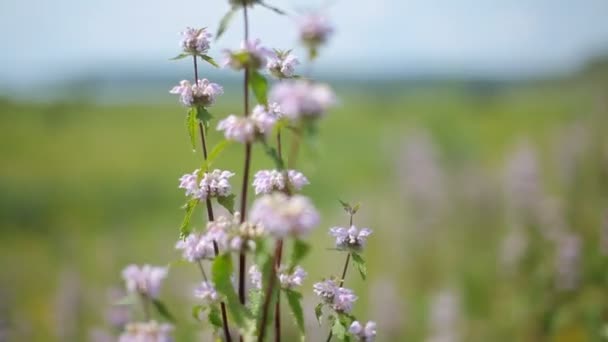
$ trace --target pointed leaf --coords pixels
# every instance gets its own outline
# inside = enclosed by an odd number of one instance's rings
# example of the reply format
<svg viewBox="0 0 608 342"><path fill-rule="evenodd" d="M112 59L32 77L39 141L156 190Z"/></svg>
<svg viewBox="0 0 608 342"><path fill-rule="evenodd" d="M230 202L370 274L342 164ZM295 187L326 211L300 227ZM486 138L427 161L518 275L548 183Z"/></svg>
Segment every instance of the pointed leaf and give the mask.
<svg viewBox="0 0 608 342"><path fill-rule="evenodd" d="M183 208L185 209L185 215L180 228L180 237L183 238L190 234L190 230L189 227L192 215L196 206L197 205L199 200L197 199L191 199L185 204Z"/></svg>
<svg viewBox="0 0 608 342"><path fill-rule="evenodd" d="M260 309L262 302L263 295L262 290L254 289L253 289L249 291L248 302L248 307L250 312L255 315Z"/></svg>
<svg viewBox="0 0 608 342"><path fill-rule="evenodd" d="M367 270L365 261L361 255L353 252L351 255L353 261L363 280L365 280L367 275Z"/></svg>
<svg viewBox="0 0 608 342"><path fill-rule="evenodd" d="M208 318L210 323L217 329L224 327L223 326L223 322L222 320L220 311L217 306L212 306L209 311Z"/></svg>
<svg viewBox="0 0 608 342"><path fill-rule="evenodd" d="M215 258L212 267L213 281L218 291L225 296L228 309L235 323L240 327L244 328L247 323L247 312L244 306L240 302L231 280L231 277L233 273L233 266L231 257L228 253Z"/></svg>
<svg viewBox="0 0 608 342"><path fill-rule="evenodd" d="M206 307L202 305L197 305L192 308L192 316L195 320L200 321L201 319L201 314L205 309Z"/></svg>
<svg viewBox="0 0 608 342"><path fill-rule="evenodd" d="M286 12L278 8L268 4L264 2L259 2L260 5L270 10L271 10L280 15L286 15Z"/></svg>
<svg viewBox="0 0 608 342"><path fill-rule="evenodd" d="M278 170L282 170L285 168L283 160L282 160L278 154L277 150L269 145L264 141L263 141L262 145L266 154L272 159L275 164L275 165Z"/></svg>
<svg viewBox="0 0 608 342"><path fill-rule="evenodd" d="M291 258L290 263L290 268L292 268L296 266L309 252L311 248L310 245L303 241L298 239L294 240Z"/></svg>
<svg viewBox="0 0 608 342"><path fill-rule="evenodd" d="M322 303L320 303L315 306L315 315L317 320L320 326L322 323L322 317L323 313L322 309L324 304Z"/></svg>
<svg viewBox="0 0 608 342"><path fill-rule="evenodd" d="M231 141L227 140L224 139L219 142L213 147L211 151L208 155L207 160L204 161L200 169L205 171L205 172L209 171L209 169L213 163L217 158L223 151L225 148L231 144Z"/></svg>
<svg viewBox="0 0 608 342"><path fill-rule="evenodd" d="M299 329L302 339L305 335L305 328L304 315L301 302L302 300L302 295L296 291L290 290L284 290L286 295L289 306Z"/></svg>
<svg viewBox="0 0 608 342"><path fill-rule="evenodd" d="M196 137L197 117L197 111L195 108L191 108L188 112L187 118L186 121L186 125L189 136L193 151L197 150L196 149L196 140L195 142Z"/></svg>
<svg viewBox="0 0 608 342"><path fill-rule="evenodd" d="M175 57L169 59L171 60L179 60L190 56L192 55L185 53L183 53L178 55Z"/></svg>
<svg viewBox="0 0 608 342"><path fill-rule="evenodd" d="M217 68L219 68L219 66L215 60L211 57L207 55L200 55L201 59L202 59L213 66Z"/></svg>
<svg viewBox="0 0 608 342"><path fill-rule="evenodd" d="M346 332L346 328L342 324L342 323L339 319L335 319L331 330L333 334L337 338L341 340L344 340Z"/></svg>
<svg viewBox="0 0 608 342"><path fill-rule="evenodd" d="M268 83L266 79L262 74L255 70L250 70L250 86L252 89L257 100L260 104L267 105L267 101Z"/></svg>
<svg viewBox="0 0 608 342"><path fill-rule="evenodd" d="M232 214L234 213L235 194L230 194L229 196L219 197L217 197L217 202L221 205Z"/></svg>
<svg viewBox="0 0 608 342"><path fill-rule="evenodd" d="M153 299L152 302L158 313L164 318L173 323L175 323L175 321L174 317L169 311L167 307L161 301L157 299Z"/></svg>
<svg viewBox="0 0 608 342"><path fill-rule="evenodd" d="M233 8L227 12L221 20L215 38L217 40L221 37L226 30L232 18L236 12L236 8Z"/></svg>
<svg viewBox="0 0 608 342"><path fill-rule="evenodd" d="M208 112L206 108L201 106L198 106L196 110L196 119L200 120L208 130L210 122L213 118L212 114Z"/></svg>

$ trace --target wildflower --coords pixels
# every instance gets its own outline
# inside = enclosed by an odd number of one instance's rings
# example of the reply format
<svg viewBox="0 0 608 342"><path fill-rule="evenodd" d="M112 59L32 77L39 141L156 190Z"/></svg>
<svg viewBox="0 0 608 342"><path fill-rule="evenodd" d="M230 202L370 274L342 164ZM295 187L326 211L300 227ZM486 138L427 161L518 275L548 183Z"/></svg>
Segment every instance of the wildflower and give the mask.
<svg viewBox="0 0 608 342"><path fill-rule="evenodd" d="M222 120L218 123L217 130L220 131L224 131L224 135L226 139L243 143L253 142L256 136L256 127L255 123L251 118L245 117L241 117L234 115L229 115L226 119Z"/></svg>
<svg viewBox="0 0 608 342"><path fill-rule="evenodd" d="M282 115L280 108L277 103L270 103L267 108L261 105L258 105L253 109L251 117L259 133L267 135L271 133L274 126Z"/></svg>
<svg viewBox="0 0 608 342"><path fill-rule="evenodd" d="M334 33L334 29L326 16L319 13L309 13L300 17L298 21L301 41L306 45L312 48L314 48L327 42L328 38Z"/></svg>
<svg viewBox="0 0 608 342"><path fill-rule="evenodd" d="M262 274L259 269L257 265L256 266L255 264L250 267L249 271L248 271L251 283L255 289L261 290L262 288Z"/></svg>
<svg viewBox="0 0 608 342"><path fill-rule="evenodd" d="M580 280L580 274L581 254L582 244L581 239L577 235L570 233L563 233L558 238L556 242L556 255L555 259L556 275L556 287L561 290L573 290L577 288Z"/></svg>
<svg viewBox="0 0 608 342"><path fill-rule="evenodd" d="M124 332L119 336L118 342L172 342L173 340L170 334L173 329L173 326L169 324L160 324L155 321L150 321L148 322L144 322L132 323L127 325Z"/></svg>
<svg viewBox="0 0 608 342"><path fill-rule="evenodd" d="M268 59L267 67L271 74L277 78L281 79L286 78L291 78L294 74L296 64L299 65L299 61L297 57L292 54L291 55L291 51L280 51L276 50L274 54Z"/></svg>
<svg viewBox="0 0 608 342"><path fill-rule="evenodd" d="M351 289L343 288L344 287L339 287L336 292L333 301L333 306L332 306L335 311L342 312L350 312L354 303L358 298Z"/></svg>
<svg viewBox="0 0 608 342"><path fill-rule="evenodd" d="M194 291L194 296L202 300L206 304L212 304L218 301L219 295L215 288L213 283L208 281L203 281Z"/></svg>
<svg viewBox="0 0 608 342"><path fill-rule="evenodd" d="M284 190L286 186L285 177L285 172L278 170L260 170L255 174L253 184L256 194L268 194L274 191L280 191ZM297 191L301 190L303 186L309 184L308 180L302 173L295 170L288 170L287 173L289 184L293 189Z"/></svg>
<svg viewBox="0 0 608 342"><path fill-rule="evenodd" d="M372 321L367 322L364 327L359 321L354 321L349 328L349 332L358 338L362 342L371 342L375 340L376 332L376 323Z"/></svg>
<svg viewBox="0 0 608 342"><path fill-rule="evenodd" d="M332 301L334 296L336 292L339 287L337 281L333 279L328 279L321 282L315 283L313 286L313 292L320 297L324 302L328 302Z"/></svg>
<svg viewBox="0 0 608 342"><path fill-rule="evenodd" d="M122 275L126 283L127 289L131 292L137 292L152 298L156 298L158 297L163 279L167 276L168 269L164 267L154 267L149 265L145 265L140 268L138 265L129 265L123 270Z"/></svg>
<svg viewBox="0 0 608 342"><path fill-rule="evenodd" d="M206 28L196 29L187 26L186 30L181 32L182 38L180 45L185 53L196 55L203 55L207 53L210 47L210 39L212 35L207 32Z"/></svg>
<svg viewBox="0 0 608 342"><path fill-rule="evenodd" d="M225 197L230 195L231 191L231 186L228 180L235 174L233 172L216 169L211 172L205 172L203 175L201 180L199 182L199 176L200 170L196 169L192 174L186 174L181 177L179 187L180 188L185 190L185 195L193 198L197 198L203 200L213 197Z"/></svg>
<svg viewBox="0 0 608 342"><path fill-rule="evenodd" d="M262 225L267 232L277 237L284 237L290 235L298 237L304 235L312 230L318 223L320 218L317 211L308 198L301 195L296 195L289 197L282 193L273 193L259 198L253 203L250 216L251 221Z"/></svg>
<svg viewBox="0 0 608 342"><path fill-rule="evenodd" d="M182 80L179 85L173 87L170 91L171 94L179 94L181 103L187 107L199 106L208 107L214 104L218 96L223 94L223 89L220 85L213 83L206 79L200 79L193 85L187 80Z"/></svg>
<svg viewBox="0 0 608 342"><path fill-rule="evenodd" d="M240 223L240 213L236 211L232 217L221 216L212 221L207 224L207 235L209 239L216 241L220 249L231 251L240 251L244 249L251 250L255 250L256 245L254 240L263 235L265 233L260 226L247 222Z"/></svg>
<svg viewBox="0 0 608 342"><path fill-rule="evenodd" d="M182 255L184 259L190 262L194 262L199 261L205 259L213 259L215 256L215 252L213 242L213 240L209 238L209 236L203 233L191 233L184 239L180 239L176 244L175 248L182 251Z"/></svg>
<svg viewBox="0 0 608 342"><path fill-rule="evenodd" d="M285 116L293 121L297 121L303 118L313 118L322 117L329 108L334 105L336 101L334 93L328 85L322 84L317 84L302 80L295 80L278 83L271 89L270 97L273 101L277 102Z"/></svg>
<svg viewBox="0 0 608 342"><path fill-rule="evenodd" d="M252 69L259 69L266 66L268 57L272 56L272 52L266 48L261 46L261 41L257 39L254 41L243 41L239 50L234 51L228 50L223 51L226 56L223 65L225 67L229 67L235 70L240 70L246 67Z"/></svg>
<svg viewBox="0 0 608 342"><path fill-rule="evenodd" d="M283 267L279 275L279 281L282 287L288 289L292 289L298 287L302 285L304 280L307 276L307 272L300 266L296 266L294 270L291 274L287 272L287 270Z"/></svg>
<svg viewBox="0 0 608 342"><path fill-rule="evenodd" d="M363 228L359 230L354 225L349 228L339 227L332 227L330 230L330 235L334 236L336 239L335 243L337 248L342 249L360 249L364 248L368 237L373 232L368 228Z"/></svg>
<svg viewBox="0 0 608 342"><path fill-rule="evenodd" d="M338 312L350 312L354 303L358 298L351 289L340 287L335 279L329 279L313 284L313 292L321 298L323 302L330 305L332 309Z"/></svg>

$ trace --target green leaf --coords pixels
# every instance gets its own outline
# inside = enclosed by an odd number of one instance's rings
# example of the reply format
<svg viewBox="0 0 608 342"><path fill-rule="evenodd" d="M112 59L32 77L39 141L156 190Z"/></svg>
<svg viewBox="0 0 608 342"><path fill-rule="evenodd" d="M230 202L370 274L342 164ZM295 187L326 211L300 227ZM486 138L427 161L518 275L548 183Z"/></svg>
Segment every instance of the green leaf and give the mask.
<svg viewBox="0 0 608 342"><path fill-rule="evenodd" d="M201 313L205 310L206 307L202 305L197 305L192 308L192 316L195 320L200 321L200 317Z"/></svg>
<svg viewBox="0 0 608 342"><path fill-rule="evenodd" d="M286 289L284 291L287 297L287 300L292 313L299 329L302 339L305 335L305 328L304 315L301 303L302 299L302 295L297 292L292 290Z"/></svg>
<svg viewBox="0 0 608 342"><path fill-rule="evenodd" d="M259 311L262 304L263 294L262 290L254 289L253 289L249 291L248 302L248 306L251 313L254 314L258 312Z"/></svg>
<svg viewBox="0 0 608 342"><path fill-rule="evenodd" d="M320 303L315 306L315 315L317 320L320 326L322 323L322 317L323 313L322 309L324 304L322 303Z"/></svg>
<svg viewBox="0 0 608 342"><path fill-rule="evenodd" d="M261 6L273 11L278 14L281 15L286 15L286 12L278 8L261 1L259 3Z"/></svg>
<svg viewBox="0 0 608 342"><path fill-rule="evenodd" d="M236 12L236 8L233 8L227 12L221 20L216 35L215 39L218 40L223 34L226 30L232 18Z"/></svg>
<svg viewBox="0 0 608 342"><path fill-rule="evenodd" d="M298 239L294 240L293 246L290 263L290 268L292 268L296 266L309 252L311 248L310 245L303 241Z"/></svg>
<svg viewBox="0 0 608 342"><path fill-rule="evenodd" d="M355 215L360 208L360 203L358 203L353 206L350 204L341 200L339 200L339 201L343 207L344 210L350 215Z"/></svg>
<svg viewBox="0 0 608 342"><path fill-rule="evenodd" d="M185 204L183 208L185 209L185 215L180 228L180 237L183 238L188 235L190 231L189 227L192 215L196 206L197 205L199 200L197 199L191 199Z"/></svg>
<svg viewBox="0 0 608 342"><path fill-rule="evenodd" d="M255 70L250 70L250 85L252 89L257 100L260 104L267 105L267 101L268 83L266 79L262 74Z"/></svg>
<svg viewBox="0 0 608 342"><path fill-rule="evenodd" d="M233 265L231 257L228 253L215 258L212 265L212 278L218 292L224 295L226 299L226 303L230 313L234 321L239 327L243 328L246 326L248 317L246 309L240 302L231 280L231 277L233 273Z"/></svg>
<svg viewBox="0 0 608 342"><path fill-rule="evenodd" d="M282 170L285 168L283 160L282 160L278 154L277 150L273 147L269 145L264 141L263 141L262 145L266 154L272 159L275 164L275 165L278 170Z"/></svg>
<svg viewBox="0 0 608 342"><path fill-rule="evenodd" d="M153 299L152 302L158 313L164 318L173 323L175 323L175 321L174 317L169 311L167 307L161 301L157 299Z"/></svg>
<svg viewBox="0 0 608 342"><path fill-rule="evenodd" d="M353 262L358 270L363 280L365 280L367 275L367 270L365 261L362 256L356 253L352 252L351 255Z"/></svg>
<svg viewBox="0 0 608 342"><path fill-rule="evenodd" d="M209 311L208 317L209 321L216 329L224 327L223 326L223 322L221 317L220 308L219 310L217 306L212 306Z"/></svg>
<svg viewBox="0 0 608 342"><path fill-rule="evenodd" d="M175 57L169 59L171 60L179 60L190 56L192 55L185 53L183 53L178 55Z"/></svg>
<svg viewBox="0 0 608 342"><path fill-rule="evenodd" d="M210 122L213 118L212 114L208 112L206 108L199 105L196 109L196 119L200 120L208 130Z"/></svg>
<svg viewBox="0 0 608 342"><path fill-rule="evenodd" d="M346 332L346 328L339 319L335 319L331 330L334 336L341 340L344 340Z"/></svg>
<svg viewBox="0 0 608 342"><path fill-rule="evenodd" d="M190 108L187 115L186 124L187 129L192 147L193 151L196 150L196 139L197 117L197 110L194 108Z"/></svg>
<svg viewBox="0 0 608 342"><path fill-rule="evenodd" d="M219 66L215 60L211 57L207 55L200 55L201 59L203 59L203 60L217 68L219 67Z"/></svg>
<svg viewBox="0 0 608 342"><path fill-rule="evenodd" d="M227 140L224 139L219 142L213 147L211 151L208 155L207 160L204 161L200 169L206 172L208 171L212 164L223 151L225 148L231 144L231 141Z"/></svg>
<svg viewBox="0 0 608 342"><path fill-rule="evenodd" d="M217 197L217 202L225 208L232 214L234 213L235 194L230 194L230 195L222 197Z"/></svg>

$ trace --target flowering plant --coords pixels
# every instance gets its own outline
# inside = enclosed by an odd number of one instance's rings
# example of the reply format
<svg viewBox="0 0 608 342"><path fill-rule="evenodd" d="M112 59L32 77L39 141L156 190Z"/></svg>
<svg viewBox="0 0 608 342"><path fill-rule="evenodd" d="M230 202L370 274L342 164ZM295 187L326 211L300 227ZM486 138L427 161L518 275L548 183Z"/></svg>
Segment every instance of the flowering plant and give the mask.
<svg viewBox="0 0 608 342"><path fill-rule="evenodd" d="M199 76L199 59L217 67L215 60L208 54L211 49L211 35L206 28L188 28L182 32L181 53L175 59L192 58L194 72L193 81L183 80L170 91L187 109L187 130L192 148L196 150L199 137L204 163L197 169L180 177L178 187L186 192L185 214L175 246L185 261L195 265L203 278L192 293L194 318L213 327L215 337L224 340L264 341L269 334L267 330L273 322L275 341L281 341L281 298L285 298L302 340L306 335L301 291L308 273L300 264L312 247L304 240L320 223L320 214L310 198L298 192L311 181L296 168L299 146L316 133L320 121L337 101L330 86L296 75L295 68L300 62L290 50L266 49L259 39L249 39L248 7L260 5L280 14L286 13L259 0L230 1L232 8L220 23L216 39L225 31L234 13L242 10L245 30L243 42L239 50L225 50L223 66L243 73L243 115L231 114L218 121L215 127L225 136L211 148L208 136L214 117L209 110L223 93L221 86ZM360 323L352 314L352 308L358 298L354 291L343 286L349 264L354 264L364 280L367 273L362 254L371 229L354 227L353 218L360 207L341 202L350 219L348 227L332 227L329 232L336 239L334 251L346 253L346 260L340 277L332 276L314 284L312 291L320 298L314 312L321 325L324 317L330 326L328 339L372 341L376 336L375 322ZM131 296L123 302L133 305L133 294L141 300L144 320L128 324L119 341L170 341L175 322L167 307L160 300L161 283L168 273L168 268L130 265L122 273ZM328 41L333 29L326 17L311 13L299 19L300 40L310 52L309 63L316 57L317 49ZM227 170L211 169L212 164L231 143L243 144L244 162L238 208L234 208L236 195L230 182L238 173ZM259 143L275 165L274 169L257 171L250 184L252 147ZM206 229L197 231L191 228L190 219L200 205L206 209ZM151 306L169 323L157 323L152 316ZM282 146L285 138L291 138L290 153L284 153ZM257 197L249 206L248 190L252 185ZM282 258L286 243L292 245L290 258ZM249 89L257 99L257 105L250 110ZM216 215L215 203L227 209L226 215ZM234 265L233 256L237 256L238 268ZM269 76L278 80L272 85Z"/></svg>

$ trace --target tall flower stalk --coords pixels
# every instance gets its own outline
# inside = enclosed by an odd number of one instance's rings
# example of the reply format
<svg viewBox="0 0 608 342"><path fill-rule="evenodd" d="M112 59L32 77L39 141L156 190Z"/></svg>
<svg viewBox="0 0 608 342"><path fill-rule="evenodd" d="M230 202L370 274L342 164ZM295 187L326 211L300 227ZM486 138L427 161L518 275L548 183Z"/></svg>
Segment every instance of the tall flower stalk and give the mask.
<svg viewBox="0 0 608 342"><path fill-rule="evenodd" d="M301 337L306 337L300 288L308 274L299 264L311 249L304 239L319 225L320 215L310 199L299 192L310 180L295 168L300 146L315 136L318 124L336 102L331 87L295 75L298 60L289 50L265 49L259 40L250 40L248 9L254 6L265 7L280 14L284 12L260 0L230 0L231 9L220 22L216 40L226 30L233 15L242 9L244 28L244 39L239 49L222 51L226 56L222 65L243 73L243 96L242 115L231 114L218 121L216 128L225 136L211 148L206 136L214 118L209 111L223 91L221 86L199 76L199 60L219 66L208 54L211 35L204 29L186 28L180 44L184 52L174 59L193 58L194 81L183 80L171 90L188 110L186 121L192 149L196 148L196 135L200 136L203 163L199 168L179 178L179 188L184 190L187 199L184 219L180 227L180 236L175 246L185 260L196 265L203 278L192 294L197 302L191 312L196 320L209 322L216 337L223 335L225 341L232 341L228 318L237 329L241 341L265 341L269 326L274 322L274 341L281 341L281 298L285 298ZM373 322L362 325L349 314L356 297L352 291L342 287L348 266L352 259L362 271L365 263L358 253L363 247L369 230L356 230L352 224L352 217L357 210L351 208L351 227L339 231L341 242L336 244L338 249L348 251L346 263L339 285L333 278L315 285L314 291L324 299L322 304L333 311L327 317L333 324L332 331L344 330L336 336L343 338L348 335L361 341L371 341L376 334ZM156 323L152 318L154 312L168 321L174 321L167 308L158 299L160 281L167 273L167 269L131 266L126 270L124 276L130 291L139 294L144 304L144 322L130 324L125 334L126 338L155 341L170 341L171 325ZM230 171L210 168L230 143L242 143L245 150L239 206L236 212L230 179L236 174ZM326 20L316 15L301 21L300 38L308 50L311 63L332 31ZM275 165L274 169L257 171L250 183L253 144L259 144ZM200 203L206 210L206 229L198 230L190 228L190 219ZM254 186L256 198L248 211L248 186ZM213 201L226 208L229 214L214 215ZM292 243L291 256L284 258L284 245ZM284 153L283 140L291 137L288 153ZM250 111L250 90L257 103ZM246 274L250 276L252 286L247 293ZM238 255L238 269L233 264L234 255ZM279 81L269 86L269 76ZM246 273L248 258L252 265ZM209 263L209 275L205 268L205 262ZM348 333L346 319L350 326Z"/></svg>

